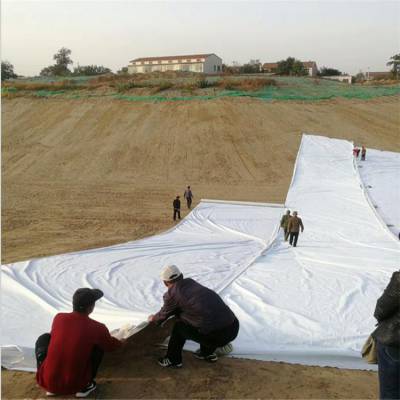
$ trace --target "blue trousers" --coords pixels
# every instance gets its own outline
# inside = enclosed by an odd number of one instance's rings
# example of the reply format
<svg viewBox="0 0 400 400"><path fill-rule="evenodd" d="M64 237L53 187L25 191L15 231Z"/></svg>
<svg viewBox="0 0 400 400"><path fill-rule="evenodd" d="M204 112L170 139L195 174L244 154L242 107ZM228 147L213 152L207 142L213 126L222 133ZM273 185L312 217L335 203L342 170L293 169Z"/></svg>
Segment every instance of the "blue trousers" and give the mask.
<svg viewBox="0 0 400 400"><path fill-rule="evenodd" d="M400 348L384 345L378 342L378 369L380 393L380 399L384 400L393 399L400 399Z"/></svg>

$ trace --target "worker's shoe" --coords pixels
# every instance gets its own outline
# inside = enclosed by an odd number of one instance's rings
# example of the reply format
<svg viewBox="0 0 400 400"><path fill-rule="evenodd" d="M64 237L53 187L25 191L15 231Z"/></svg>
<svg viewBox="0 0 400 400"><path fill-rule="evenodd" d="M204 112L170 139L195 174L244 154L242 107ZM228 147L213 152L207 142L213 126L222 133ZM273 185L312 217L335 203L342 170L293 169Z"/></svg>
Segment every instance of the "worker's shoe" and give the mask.
<svg viewBox="0 0 400 400"><path fill-rule="evenodd" d="M174 363L167 357L162 357L158 359L158 364L163 367L181 368L183 364L181 363Z"/></svg>
<svg viewBox="0 0 400 400"><path fill-rule="evenodd" d="M193 353L195 358L207 361L208 362L214 363L215 362L218 360L218 356L214 353L213 353L209 355L204 355L202 354L200 349L199 349Z"/></svg>
<svg viewBox="0 0 400 400"><path fill-rule="evenodd" d="M76 393L75 396L75 397L79 398L83 398L88 396L89 394L95 390L96 390L97 386L95 381L93 381L85 387L82 391Z"/></svg>
<svg viewBox="0 0 400 400"><path fill-rule="evenodd" d="M52 397L56 396L56 394L51 392L46 392L46 396L48 397Z"/></svg>

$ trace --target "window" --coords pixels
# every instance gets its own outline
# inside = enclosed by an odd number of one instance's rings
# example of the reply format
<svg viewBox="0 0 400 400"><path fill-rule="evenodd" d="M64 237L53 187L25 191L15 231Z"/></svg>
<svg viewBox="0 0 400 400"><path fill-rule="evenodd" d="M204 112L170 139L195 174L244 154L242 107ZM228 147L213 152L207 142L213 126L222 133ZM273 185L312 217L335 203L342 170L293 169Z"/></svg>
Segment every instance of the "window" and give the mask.
<svg viewBox="0 0 400 400"><path fill-rule="evenodd" d="M214 65L214 73L216 70L216 65Z"/></svg>
<svg viewBox="0 0 400 400"><path fill-rule="evenodd" d="M220 71L221 69L220 65L219 67L218 65L217 70Z"/></svg>

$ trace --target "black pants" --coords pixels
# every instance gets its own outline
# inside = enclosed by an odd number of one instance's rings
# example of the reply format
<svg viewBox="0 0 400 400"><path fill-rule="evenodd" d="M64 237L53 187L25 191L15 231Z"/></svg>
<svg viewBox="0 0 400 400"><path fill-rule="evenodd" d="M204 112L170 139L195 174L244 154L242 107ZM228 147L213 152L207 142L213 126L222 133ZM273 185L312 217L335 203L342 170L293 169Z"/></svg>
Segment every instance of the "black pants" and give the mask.
<svg viewBox="0 0 400 400"><path fill-rule="evenodd" d="M42 364L46 357L51 338L51 336L48 332L40 336L37 340L35 346L35 353L37 365L37 369ZM96 377L98 369L101 363L104 353L104 352L99 346L94 346L91 355L92 380Z"/></svg>
<svg viewBox="0 0 400 400"><path fill-rule="evenodd" d="M299 234L299 232L290 232L289 237L289 241L290 245L293 245L293 247L296 247Z"/></svg>
<svg viewBox="0 0 400 400"><path fill-rule="evenodd" d="M180 213L180 209L174 209L173 220L175 221L176 219L176 217L177 215L180 220L181 218Z"/></svg>
<svg viewBox="0 0 400 400"><path fill-rule="evenodd" d="M188 209L191 209L192 199L193 198L188 198L186 199L187 201L187 205Z"/></svg>
<svg viewBox="0 0 400 400"><path fill-rule="evenodd" d="M174 326L171 335L168 346L167 357L174 363L182 363L182 350L186 341L187 340L191 340L200 344L201 353L205 356L212 354L218 347L221 347L231 342L237 337L239 329L239 321L235 318L234 322L225 328L205 334L200 333L196 328L182 321L177 321Z"/></svg>
<svg viewBox="0 0 400 400"><path fill-rule="evenodd" d="M386 346L378 342L378 370L380 393L380 399L400 399L400 350L398 347Z"/></svg>

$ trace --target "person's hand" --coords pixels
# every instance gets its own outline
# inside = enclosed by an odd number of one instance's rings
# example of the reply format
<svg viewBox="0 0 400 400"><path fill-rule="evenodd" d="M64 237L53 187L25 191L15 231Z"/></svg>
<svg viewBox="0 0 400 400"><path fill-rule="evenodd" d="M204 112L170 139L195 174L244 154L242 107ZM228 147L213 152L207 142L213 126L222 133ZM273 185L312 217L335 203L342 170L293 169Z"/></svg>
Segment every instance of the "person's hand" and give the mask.
<svg viewBox="0 0 400 400"><path fill-rule="evenodd" d="M154 321L154 317L156 317L152 314L153 315L149 315L148 320L148 322L153 322Z"/></svg>

